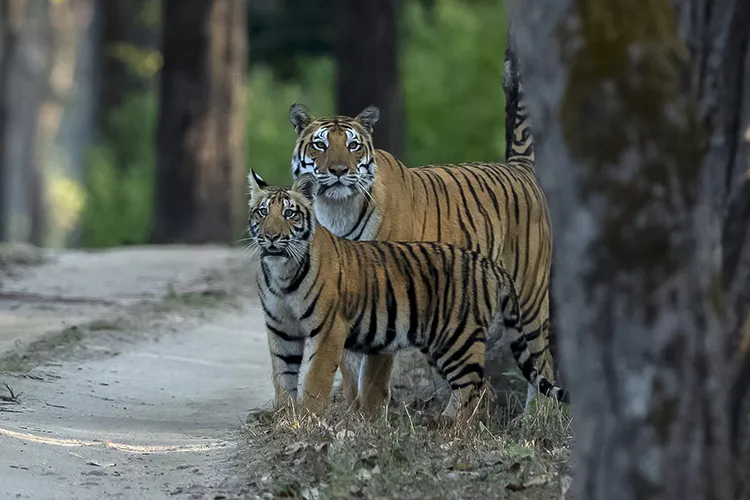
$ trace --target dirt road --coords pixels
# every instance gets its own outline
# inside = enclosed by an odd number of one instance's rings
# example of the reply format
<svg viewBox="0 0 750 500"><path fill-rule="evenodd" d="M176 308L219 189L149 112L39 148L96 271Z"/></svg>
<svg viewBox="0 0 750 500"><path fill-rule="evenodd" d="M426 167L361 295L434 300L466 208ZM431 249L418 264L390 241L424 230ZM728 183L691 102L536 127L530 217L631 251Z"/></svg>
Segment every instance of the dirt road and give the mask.
<svg viewBox="0 0 750 500"><path fill-rule="evenodd" d="M18 396L16 403L0 385L0 440L0 499L203 498L236 498L219 485L231 473L238 428L250 408L267 403L272 393L262 315L252 299L248 258L239 251L215 247L183 248L146 247L106 252L72 252L54 255L41 266L13 269L12 275L0 274L0 383L6 383Z"/></svg>

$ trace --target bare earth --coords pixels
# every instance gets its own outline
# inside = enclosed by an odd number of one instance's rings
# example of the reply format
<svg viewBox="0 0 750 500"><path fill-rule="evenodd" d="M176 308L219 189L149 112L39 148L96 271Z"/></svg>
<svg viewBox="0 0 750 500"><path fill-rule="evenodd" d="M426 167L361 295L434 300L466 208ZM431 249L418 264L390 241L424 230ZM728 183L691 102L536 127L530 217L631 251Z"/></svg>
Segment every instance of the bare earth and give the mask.
<svg viewBox="0 0 750 500"><path fill-rule="evenodd" d="M220 483L232 473L239 426L250 408L261 405L271 398L270 370L262 315L252 297L248 257L238 250L218 247L142 247L99 252L67 252L49 255L41 265L19 266L0 261L0 359L0 481L0 499L201 498L234 498L223 490ZM7 384L18 397L16 402L2 384Z"/></svg>
<svg viewBox="0 0 750 500"><path fill-rule="evenodd" d="M297 417L243 426L247 412L271 400L270 365L262 314L252 285L253 261L239 250L220 247L133 247L100 252L69 251L56 253L0 245L0 499L188 499L358 498L449 499L478 498L559 500L569 486L570 418L551 402L537 406L531 414L509 421L500 413L488 414L487 425L464 435L430 429L427 415L445 404L445 389L419 356L404 356L397 363L392 382L397 400L385 417L372 424L347 414L331 414L329 423Z"/></svg>

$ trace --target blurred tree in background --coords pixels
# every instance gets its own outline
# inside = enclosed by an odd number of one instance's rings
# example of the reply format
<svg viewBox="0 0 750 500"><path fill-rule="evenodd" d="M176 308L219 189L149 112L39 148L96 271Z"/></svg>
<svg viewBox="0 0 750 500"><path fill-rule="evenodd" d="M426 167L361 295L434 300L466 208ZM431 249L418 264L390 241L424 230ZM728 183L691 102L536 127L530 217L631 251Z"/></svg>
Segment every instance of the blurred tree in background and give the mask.
<svg viewBox="0 0 750 500"><path fill-rule="evenodd" d="M398 25L399 66L405 113L404 161L413 166L434 162L470 161L502 158L504 149L504 94L501 86L505 29L505 13L502 3L486 0L437 0L433 2L406 0L402 4ZM283 184L291 181L290 162L295 135L288 121L288 106L295 101L304 102L317 115L337 112L334 24L337 20L332 2L292 0L259 0L248 5L249 57L245 135L246 165L259 171L269 182ZM88 163L87 204L84 212L83 243L88 246L105 246L140 243L147 240L152 221L153 204L150 200L155 162L150 134L155 130L156 112L154 90L150 89L128 96L121 107L109 113L108 120L113 122L111 140L101 140L90 154ZM362 26L362 19L354 19L353 24Z"/></svg>
<svg viewBox="0 0 750 500"><path fill-rule="evenodd" d="M152 238L155 243L233 243L237 239L246 218L244 149L243 145L246 53L245 2L221 0L164 0L162 42L164 65L162 69L159 102L160 109L156 143L157 151L156 208Z"/></svg>
<svg viewBox="0 0 750 500"><path fill-rule="evenodd" d="M403 97L399 72L397 24L401 0L369 0L365 2L355 2L348 0L337 0L335 12L337 38L334 47L336 66L337 113L354 117L369 105L376 105L380 110L380 118L373 134L373 141L376 148L387 150L398 157L402 157L404 137L404 120Z"/></svg>
<svg viewBox="0 0 750 500"><path fill-rule="evenodd" d="M501 159L504 151L504 97L501 84L506 21L503 3L492 0L381 0L367 5L366 14L323 0L259 0L247 3L247 38L249 47L244 115L245 168L255 167L269 182L281 184L290 182L290 158L295 136L287 116L291 102L304 102L317 116L342 110L353 114L369 103L379 104L384 114L376 129L376 143L397 153L410 167L429 163ZM58 0L33 4L38 22L3 31L1 39L20 40L12 49L0 49L0 68L15 64L18 69L0 73L0 86L9 78L11 91L2 91L2 102L10 102L12 130L0 135L19 134L25 139L13 147L17 173L12 184L3 181L0 207L25 207L12 227L36 227L34 242L95 247L145 243L154 229L156 209L156 149L159 82L163 65L162 34L164 0L103 1L89 0ZM58 104L46 114L47 131L37 168L32 142L36 145L41 102L51 99ZM387 43L359 47L357 51L344 50L358 38L368 38L384 27ZM14 59L12 53L23 54L45 42L43 59ZM50 30L54 12L76 12L75 17L57 17L58 31ZM30 229L14 230L12 239L30 240ZM56 72L59 91L51 92L52 67L68 69ZM11 227L10 217L0 215L0 235ZM369 9L390 8L371 23ZM3 9L29 0L1 2ZM387 133L395 133L391 142L379 143ZM344 86L346 74L360 78ZM35 185L34 172L43 173ZM391 105L398 109L388 118ZM38 223L30 224L32 211ZM12 152L3 147L6 158Z"/></svg>
<svg viewBox="0 0 750 500"><path fill-rule="evenodd" d="M42 1L22 0L0 1L0 240L25 241L40 245L64 245L74 240L85 195L81 186L83 153L92 140L94 100L92 18L95 0Z"/></svg>
<svg viewBox="0 0 750 500"><path fill-rule="evenodd" d="M100 48L100 75L98 115L98 125L105 136L109 136L117 132L117 126L108 119L110 115L123 105L130 95L149 90L151 80L162 64L162 57L160 51L160 36L161 6L159 1L149 0L129 0L125 1L105 1L100 3L100 37L98 41Z"/></svg>

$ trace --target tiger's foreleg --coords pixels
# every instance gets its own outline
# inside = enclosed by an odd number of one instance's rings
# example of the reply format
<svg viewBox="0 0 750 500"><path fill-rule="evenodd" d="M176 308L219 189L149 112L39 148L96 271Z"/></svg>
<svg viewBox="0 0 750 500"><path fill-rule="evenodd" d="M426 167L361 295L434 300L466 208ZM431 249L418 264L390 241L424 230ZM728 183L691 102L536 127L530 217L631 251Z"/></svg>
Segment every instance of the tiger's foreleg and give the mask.
<svg viewBox="0 0 750 500"><path fill-rule="evenodd" d="M337 316L332 322L329 330L321 332L308 340L310 366L304 384L302 404L303 408L312 413L321 416L326 412L330 402L334 377L336 372L341 364L347 332L347 323Z"/></svg>
<svg viewBox="0 0 750 500"><path fill-rule="evenodd" d="M394 363L395 355L391 353L380 353L365 356L364 362L361 371L361 382L360 380L361 391L358 397L358 405L359 409L364 415L372 418L378 416L381 410L389 400L390 394L390 379Z"/></svg>
<svg viewBox="0 0 750 500"><path fill-rule="evenodd" d="M277 330L268 329L268 340L272 366L272 373L275 396L274 401L274 410L278 410L296 402L299 376L304 350L304 339L294 337Z"/></svg>

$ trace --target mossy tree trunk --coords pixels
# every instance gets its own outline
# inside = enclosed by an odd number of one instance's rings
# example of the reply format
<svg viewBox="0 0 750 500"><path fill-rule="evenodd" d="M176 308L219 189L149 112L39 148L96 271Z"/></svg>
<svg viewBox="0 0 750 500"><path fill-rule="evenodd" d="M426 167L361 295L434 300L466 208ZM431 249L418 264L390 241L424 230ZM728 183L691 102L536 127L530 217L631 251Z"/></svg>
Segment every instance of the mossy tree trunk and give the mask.
<svg viewBox="0 0 750 500"><path fill-rule="evenodd" d="M246 213L245 196L246 188L243 144L244 138L244 78L246 63L245 1L219 0L165 0L163 14L163 67L161 75L160 104L157 138L157 169L156 214L152 240L157 243L233 243L240 236Z"/></svg>
<svg viewBox="0 0 750 500"><path fill-rule="evenodd" d="M619 0L540 0L533 10L520 0L510 2L511 19L530 112L535 128L538 176L550 200L555 238L553 297L556 302L558 335L573 406L576 446L575 499L729 499L733 492L733 464L730 460L727 396L732 370L728 354L728 326L719 320L723 305L721 222L725 215L724 197L738 186L741 156L735 154L742 138L742 109L750 96L737 84L747 63L747 1L722 1L707 10L701 2L660 0L646 4Z"/></svg>
<svg viewBox="0 0 750 500"><path fill-rule="evenodd" d="M370 0L364 1L336 0L336 31L338 37L334 46L336 69L337 112L349 116L355 116L370 104L380 107L381 115L373 136L375 147L387 150L398 157L402 156L405 130L403 95L401 88L398 59L398 13L401 2L397 0Z"/></svg>

